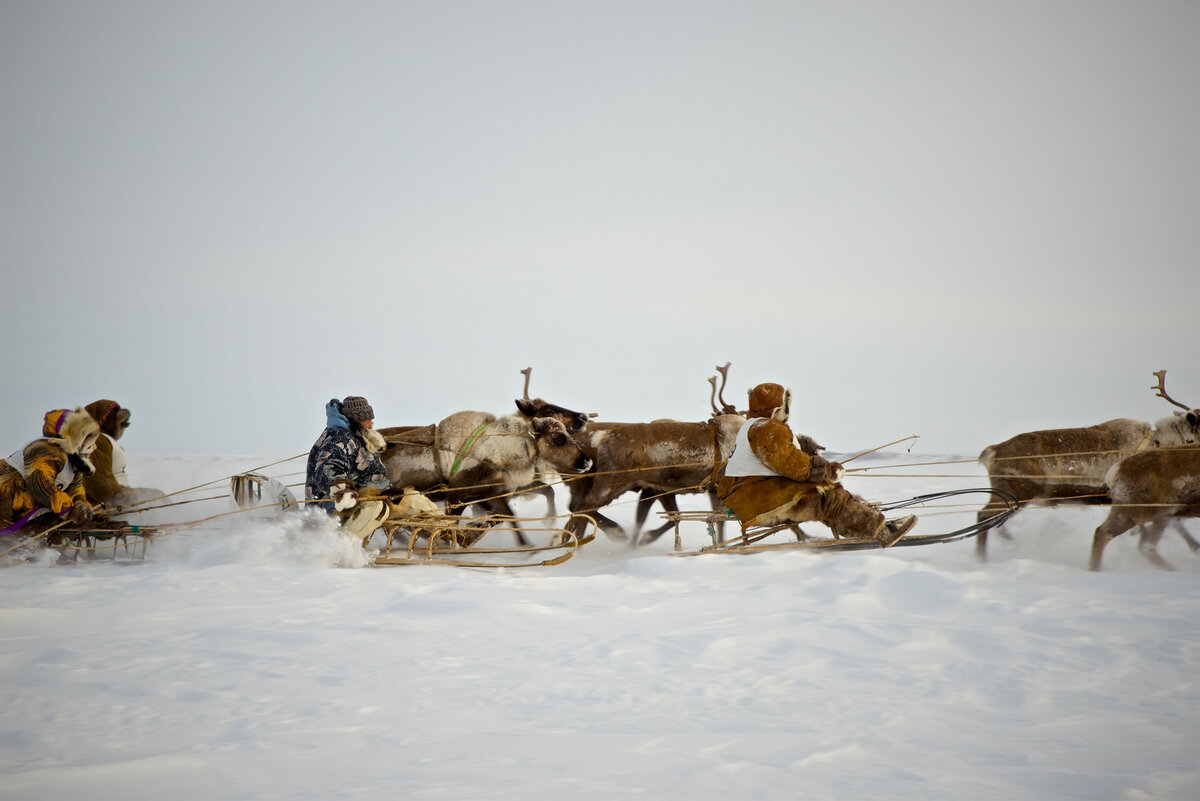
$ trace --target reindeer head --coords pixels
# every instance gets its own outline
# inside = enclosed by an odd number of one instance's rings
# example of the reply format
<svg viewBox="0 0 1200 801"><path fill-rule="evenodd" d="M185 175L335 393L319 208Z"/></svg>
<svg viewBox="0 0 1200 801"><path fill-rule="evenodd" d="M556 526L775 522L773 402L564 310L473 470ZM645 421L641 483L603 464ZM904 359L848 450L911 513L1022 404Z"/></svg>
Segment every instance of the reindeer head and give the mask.
<svg viewBox="0 0 1200 801"><path fill-rule="evenodd" d="M1151 388L1157 390L1156 394L1172 404L1181 408L1184 412L1174 412L1173 417L1164 418L1155 424L1154 443L1156 447L1197 443L1200 439L1200 409L1189 408L1186 404L1180 403L1169 396L1165 389L1165 369L1153 373L1158 379L1157 385Z"/></svg>
<svg viewBox="0 0 1200 801"><path fill-rule="evenodd" d="M527 367L520 372L525 376L523 398L514 400L520 413L532 419L536 418L557 417L571 434L578 433L583 431L591 417L596 417L594 413L588 414L572 411L553 404L549 404L540 398L530 399L529 394L529 385L532 367Z"/></svg>
<svg viewBox="0 0 1200 801"><path fill-rule="evenodd" d="M577 412L546 402L540 398L531 399L523 398L514 401L519 412L529 418L534 419L546 419L551 418L558 419L570 433L578 433L584 430L590 418L589 414Z"/></svg>
<svg viewBox="0 0 1200 801"><path fill-rule="evenodd" d="M583 473L591 469L592 460L569 434L566 427L559 419L553 417L535 418L531 419L532 434L539 459L560 472Z"/></svg>

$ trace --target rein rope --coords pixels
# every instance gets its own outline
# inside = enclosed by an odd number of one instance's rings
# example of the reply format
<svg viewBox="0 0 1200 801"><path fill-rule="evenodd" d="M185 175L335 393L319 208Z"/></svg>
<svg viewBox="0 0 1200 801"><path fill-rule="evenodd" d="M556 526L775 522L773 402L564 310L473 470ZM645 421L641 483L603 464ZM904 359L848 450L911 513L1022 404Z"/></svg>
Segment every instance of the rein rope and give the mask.
<svg viewBox="0 0 1200 801"><path fill-rule="evenodd" d="M865 478L971 478L965 474L908 473L876 474L872 471L929 466L979 463L977 459L958 459L873 466L847 469L845 473ZM164 504L160 501L233 479L233 474L169 493L159 498L119 509L121 514L139 513L228 497L221 495L187 499ZM692 468L709 465L709 460L699 461L569 475L558 474L558 480L541 482L544 487L564 486L578 479L643 472L659 469ZM155 526L166 535L195 527L211 521L286 504L274 503L222 512L191 521ZM712 473L699 483L621 503L633 503L649 500L653 501L668 495L699 493L709 487L719 472L722 460L715 460ZM996 461L1129 454L1137 451L1124 449L1042 454L1013 457L999 457ZM483 436L512 436L486 433L490 421L477 427L458 450L450 475L454 475L476 442ZM65 520L46 530L22 539L4 551L0 551L0 557L45 537L68 524ZM541 487L524 487L471 501L477 503L525 495ZM1059 479L1078 479L1079 475L1013 474L1004 478ZM307 452L271 462L238 474L253 473L307 456ZM916 437L911 435L844 459L842 464ZM1067 501L1106 497L1106 492L1089 495L1065 496L1052 501ZM505 486L500 482L453 487L456 491ZM1179 504L1113 504L1113 506L1151 507L1171 507ZM295 504L314 504L333 499L296 500ZM582 509L559 517L586 513L593 510ZM442 487L428 492L433 495L451 488ZM716 431L714 427L714 451L718 452ZM389 443L404 443L402 437L397 437ZM963 504L944 507L950 509L967 506ZM288 487L301 486L303 482L299 482ZM384 492L383 497L389 497L391 493Z"/></svg>

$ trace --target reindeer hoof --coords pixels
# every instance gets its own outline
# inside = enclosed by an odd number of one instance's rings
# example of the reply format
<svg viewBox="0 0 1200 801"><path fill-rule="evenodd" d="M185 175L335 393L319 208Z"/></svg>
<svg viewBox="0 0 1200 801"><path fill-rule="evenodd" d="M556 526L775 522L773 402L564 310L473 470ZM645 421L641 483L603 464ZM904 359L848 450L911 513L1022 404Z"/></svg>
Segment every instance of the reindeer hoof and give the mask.
<svg viewBox="0 0 1200 801"><path fill-rule="evenodd" d="M618 528L614 529L610 528L604 528L603 531L610 540L618 542L625 542L629 541L629 537L623 529Z"/></svg>

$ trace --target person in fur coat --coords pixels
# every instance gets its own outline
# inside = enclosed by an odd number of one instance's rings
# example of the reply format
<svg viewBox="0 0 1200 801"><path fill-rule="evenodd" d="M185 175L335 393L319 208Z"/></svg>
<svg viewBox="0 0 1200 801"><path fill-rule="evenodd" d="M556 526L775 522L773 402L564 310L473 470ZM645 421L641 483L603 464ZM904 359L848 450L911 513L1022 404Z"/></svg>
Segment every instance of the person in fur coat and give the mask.
<svg viewBox="0 0 1200 801"><path fill-rule="evenodd" d="M93 510L86 495L83 479L94 469L89 459L99 436L99 426L81 406L73 410L59 409L45 413L41 438L33 440L0 462L0 533L13 533L24 530L36 532L64 519L76 524L83 524L92 518Z"/></svg>
<svg viewBox="0 0 1200 801"><path fill-rule="evenodd" d="M790 391L778 384L764 382L750 390L748 421L739 431L735 445L718 485L718 496L741 520L742 528L814 521L827 525L837 537L878 539L883 547L891 546L916 524L916 517L910 516L887 522L883 514L839 485L845 471L839 463L824 459L817 452L823 449L807 437L798 438L787 425L792 396Z"/></svg>
<svg viewBox="0 0 1200 801"><path fill-rule="evenodd" d="M349 396L342 400L332 399L326 404L326 427L311 449L306 470L305 497L339 519L343 530L365 542L389 515L388 504L379 494L391 486L380 455L386 445L384 438L373 429L374 412L367 400L360 396Z"/></svg>
<svg viewBox="0 0 1200 801"><path fill-rule="evenodd" d="M126 472L127 458L126 452L118 442L130 425L131 412L113 400L99 399L84 407L100 427L101 434L91 458L94 470L83 479L87 496L91 502L104 504L111 509L138 506L167 497L158 489L130 487Z"/></svg>

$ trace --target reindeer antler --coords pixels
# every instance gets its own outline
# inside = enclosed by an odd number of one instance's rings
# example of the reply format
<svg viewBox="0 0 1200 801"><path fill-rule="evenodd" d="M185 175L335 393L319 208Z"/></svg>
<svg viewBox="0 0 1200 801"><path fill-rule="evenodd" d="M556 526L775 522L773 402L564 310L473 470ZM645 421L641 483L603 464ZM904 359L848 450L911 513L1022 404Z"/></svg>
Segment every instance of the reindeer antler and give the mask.
<svg viewBox="0 0 1200 801"><path fill-rule="evenodd" d="M723 390L727 381L727 372L732 363L728 362L723 366L719 366L715 368L721 375L722 379L720 389L717 394L717 397L720 402L725 414L737 414L737 409L723 400Z"/></svg>
<svg viewBox="0 0 1200 801"><path fill-rule="evenodd" d="M1172 404L1189 411L1191 411L1190 407L1173 399L1166 393L1165 386L1165 378L1166 370L1160 370L1153 373L1158 379L1158 383L1156 387L1151 387L1151 389L1157 389L1157 395L1163 398Z"/></svg>
<svg viewBox="0 0 1200 801"><path fill-rule="evenodd" d="M716 396L717 390L716 381L716 377L712 376L707 379L711 386L710 397L710 405L713 415L719 415L722 413L716 405Z"/></svg>
<svg viewBox="0 0 1200 801"><path fill-rule="evenodd" d="M532 367L528 367L520 371L525 377L523 395L523 399L527 401L530 400L528 392Z"/></svg>

